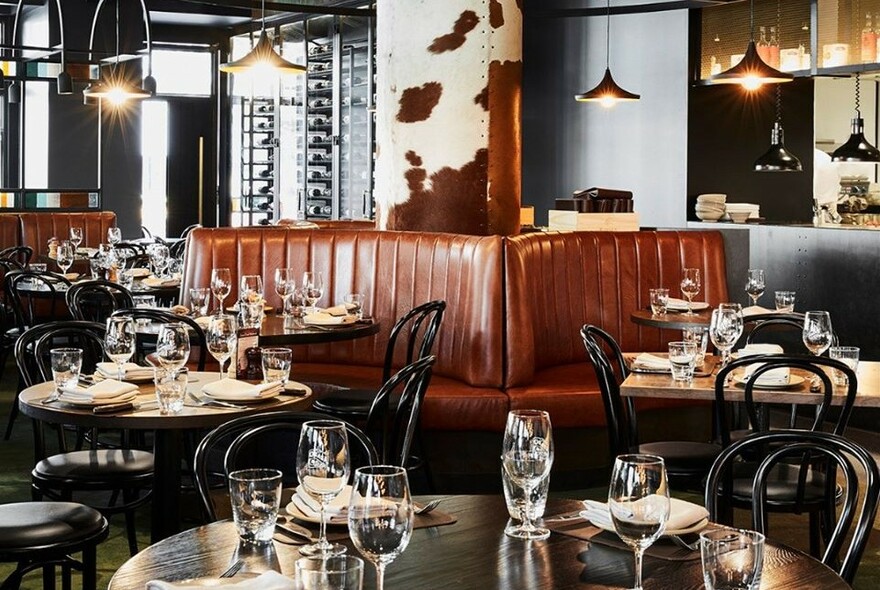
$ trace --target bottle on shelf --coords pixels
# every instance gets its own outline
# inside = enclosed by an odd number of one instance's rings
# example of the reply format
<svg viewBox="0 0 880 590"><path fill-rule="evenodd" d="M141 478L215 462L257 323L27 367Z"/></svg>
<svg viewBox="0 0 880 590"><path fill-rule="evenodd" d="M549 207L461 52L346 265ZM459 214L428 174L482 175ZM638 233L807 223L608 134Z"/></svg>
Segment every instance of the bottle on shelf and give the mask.
<svg viewBox="0 0 880 590"><path fill-rule="evenodd" d="M263 178L268 178L272 177L273 173L272 169L267 167L263 169L258 172L258 176L262 177Z"/></svg>
<svg viewBox="0 0 880 590"><path fill-rule="evenodd" d="M267 136L257 140L256 145L263 146L268 146L270 147L275 145L275 141L273 137Z"/></svg>
<svg viewBox="0 0 880 590"><path fill-rule="evenodd" d="M257 111L255 112L266 113L273 113L274 111L274 105L268 104L266 105L257 105L255 109Z"/></svg>
<svg viewBox="0 0 880 590"><path fill-rule="evenodd" d="M860 57L862 63L874 63L877 58L877 42L878 38L877 33L873 28L872 17L871 13L867 13L865 17L865 25L861 32L861 48Z"/></svg>
<svg viewBox="0 0 880 590"><path fill-rule="evenodd" d="M320 115L310 115L308 124L310 128L314 128L327 125L331 122L329 120L326 116Z"/></svg>
<svg viewBox="0 0 880 590"><path fill-rule="evenodd" d="M332 206L329 205L311 204L307 206L307 212L312 215L332 215Z"/></svg>
<svg viewBox="0 0 880 590"><path fill-rule="evenodd" d="M309 55L315 57L313 56L317 56L326 55L332 53L332 46L329 42L325 44L318 44L309 48Z"/></svg>
<svg viewBox="0 0 880 590"><path fill-rule="evenodd" d="M332 191L330 188L312 187L307 188L306 192L307 196L312 197L332 197Z"/></svg>
<svg viewBox="0 0 880 590"><path fill-rule="evenodd" d="M264 211L271 211L272 209L272 205L271 201L265 201L258 204L257 205L257 209Z"/></svg>
<svg viewBox="0 0 880 590"><path fill-rule="evenodd" d="M264 195L268 195L272 193L273 188L271 184L266 184L257 188L257 192Z"/></svg>
<svg viewBox="0 0 880 590"><path fill-rule="evenodd" d="M351 105L352 106L365 104L365 99L362 97L342 97L342 105L347 106Z"/></svg>
<svg viewBox="0 0 880 590"><path fill-rule="evenodd" d="M310 80L308 83L308 90L323 90L332 88L330 81L326 80L318 79L320 80Z"/></svg>
<svg viewBox="0 0 880 590"><path fill-rule="evenodd" d="M309 170L306 177L310 180L325 180L329 179L329 174L320 170Z"/></svg>
<svg viewBox="0 0 880 590"><path fill-rule="evenodd" d="M760 34L759 39L756 45L756 48L759 56L765 63L770 64L770 51L769 44L766 37L766 27L762 26L759 28Z"/></svg>
<svg viewBox="0 0 880 590"><path fill-rule="evenodd" d="M272 121L257 121L254 125L254 129L259 130L272 130L274 126Z"/></svg>
<svg viewBox="0 0 880 590"><path fill-rule="evenodd" d="M332 105L331 99L327 98L316 98L311 100L310 100L308 104L310 108L319 108L328 107Z"/></svg>
<svg viewBox="0 0 880 590"><path fill-rule="evenodd" d="M778 70L780 66L780 49L777 37L776 27L770 27L769 56L770 58L769 65Z"/></svg>

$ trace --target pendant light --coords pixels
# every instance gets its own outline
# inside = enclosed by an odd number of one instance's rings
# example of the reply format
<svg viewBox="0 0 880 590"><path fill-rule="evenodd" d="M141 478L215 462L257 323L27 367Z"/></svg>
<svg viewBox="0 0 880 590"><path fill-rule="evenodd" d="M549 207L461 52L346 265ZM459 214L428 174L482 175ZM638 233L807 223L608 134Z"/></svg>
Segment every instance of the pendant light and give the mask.
<svg viewBox="0 0 880 590"><path fill-rule="evenodd" d="M727 70L709 78L707 83L714 84L740 84L745 90L754 91L764 84L791 82L794 78L792 74L780 71L765 63L758 54L754 37L754 0L750 0L750 41L744 56L739 63Z"/></svg>
<svg viewBox="0 0 880 590"><path fill-rule="evenodd" d="M860 72L855 74L855 112L852 121L852 130L849 139L832 153L832 162L880 162L880 151L868 142L864 135L864 121L861 116L860 109Z"/></svg>
<svg viewBox="0 0 880 590"><path fill-rule="evenodd" d="M66 54L64 32L64 24L63 13L60 0L55 0L59 24L60 66L61 70L57 77L56 92L60 95L69 95L73 93L73 89L72 78L66 70ZM7 99L10 103L16 104L21 102L21 85L12 80ZM24 0L18 0L13 25L12 35L13 47L18 36L17 32L24 2ZM0 91L5 90L5 75L0 69Z"/></svg>
<svg viewBox="0 0 880 590"><path fill-rule="evenodd" d="M754 162L754 172L802 172L802 164L796 156L787 150L784 144L784 132L782 127L781 106L781 87L777 85L776 100L776 118L771 133L771 147Z"/></svg>
<svg viewBox="0 0 880 590"><path fill-rule="evenodd" d="M291 63L280 56L275 50L267 34L265 24L265 0L261 1L261 30L258 41L250 52L240 59L219 65L220 71L232 74L241 74L262 72L278 74L300 74L306 72L306 67L298 64Z"/></svg>
<svg viewBox="0 0 880 590"><path fill-rule="evenodd" d="M598 85L592 89L584 93L575 95L575 100L582 102L599 102L605 107L612 107L619 101L634 101L640 99L640 95L629 92L620 87L614 80L610 71L610 0L606 0L606 68L604 76Z"/></svg>

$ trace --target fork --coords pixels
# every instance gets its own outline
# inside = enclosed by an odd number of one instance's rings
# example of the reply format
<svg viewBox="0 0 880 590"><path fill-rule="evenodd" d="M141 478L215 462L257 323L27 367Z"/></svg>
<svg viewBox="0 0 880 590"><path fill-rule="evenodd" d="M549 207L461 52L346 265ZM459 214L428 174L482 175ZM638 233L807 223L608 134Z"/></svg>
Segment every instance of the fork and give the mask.
<svg viewBox="0 0 880 590"><path fill-rule="evenodd" d="M673 543L681 548L691 551L698 551L700 548L700 542L699 538L695 541L693 543L689 543L682 538L681 536L677 535L667 535L673 542Z"/></svg>
<svg viewBox="0 0 880 590"><path fill-rule="evenodd" d="M242 559L238 559L223 572L219 576L219 578L230 578L237 574L240 571L244 564L244 562Z"/></svg>
<svg viewBox="0 0 880 590"><path fill-rule="evenodd" d="M234 409L247 409L247 406L236 404L234 404L218 400L202 398L192 391L188 391L187 393L191 399L192 399L200 406L206 406L210 405L224 407Z"/></svg>
<svg viewBox="0 0 880 590"><path fill-rule="evenodd" d="M415 515L420 515L427 514L434 510L440 503L442 499L435 499L413 511Z"/></svg>

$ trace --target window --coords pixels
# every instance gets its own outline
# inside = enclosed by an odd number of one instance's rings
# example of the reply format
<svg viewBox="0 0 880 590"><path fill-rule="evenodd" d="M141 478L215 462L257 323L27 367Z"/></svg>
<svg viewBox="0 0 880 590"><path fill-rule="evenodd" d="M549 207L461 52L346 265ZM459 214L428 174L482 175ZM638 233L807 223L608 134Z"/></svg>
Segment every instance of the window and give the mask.
<svg viewBox="0 0 880 590"><path fill-rule="evenodd" d="M211 53L204 51L186 51L154 49L152 53L153 67L153 75L157 82L157 94L166 95L210 96L212 92L212 84L213 78Z"/></svg>

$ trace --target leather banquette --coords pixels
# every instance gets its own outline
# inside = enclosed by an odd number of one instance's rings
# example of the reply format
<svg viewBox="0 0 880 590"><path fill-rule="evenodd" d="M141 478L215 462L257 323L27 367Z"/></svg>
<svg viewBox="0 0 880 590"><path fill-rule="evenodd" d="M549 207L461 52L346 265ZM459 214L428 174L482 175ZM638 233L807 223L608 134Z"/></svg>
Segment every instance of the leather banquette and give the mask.
<svg viewBox="0 0 880 590"><path fill-rule="evenodd" d="M70 227L83 227L83 247L97 247L101 242L106 242L107 229L116 225L116 214L110 211L91 211L87 212L29 212L17 214L20 224L21 244L29 246L33 249L35 257L48 254L48 240L53 237L61 239L68 239Z"/></svg>

